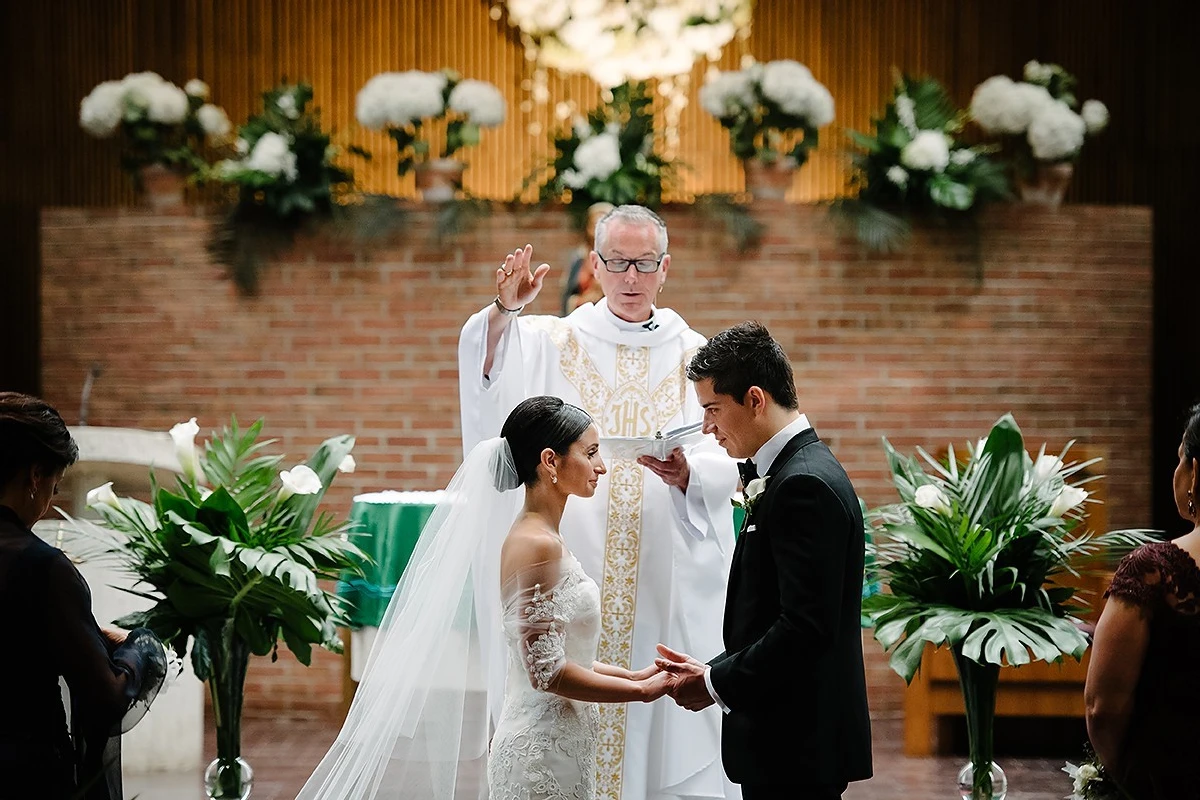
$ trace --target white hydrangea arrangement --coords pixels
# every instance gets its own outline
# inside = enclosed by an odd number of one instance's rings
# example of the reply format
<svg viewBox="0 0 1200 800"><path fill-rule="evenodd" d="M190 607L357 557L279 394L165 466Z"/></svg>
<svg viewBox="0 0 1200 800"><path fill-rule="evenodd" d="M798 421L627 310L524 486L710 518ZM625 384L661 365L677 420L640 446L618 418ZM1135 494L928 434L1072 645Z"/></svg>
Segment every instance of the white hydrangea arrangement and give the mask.
<svg viewBox="0 0 1200 800"><path fill-rule="evenodd" d="M784 59L763 63L754 63L741 70L719 72L700 90L699 99L703 108L717 119L730 133L731 151L741 160L757 159L769 163L790 158L797 167L805 163L809 151L817 145L819 129L834 120L834 100L828 89L814 78L810 70L799 62Z"/></svg>
<svg viewBox="0 0 1200 800"><path fill-rule="evenodd" d="M581 224L589 206L600 201L617 205L635 203L654 208L661 204L664 184L672 176L672 166L655 148L653 101L646 84L637 82L620 86L613 90L613 99L592 110L587 117L577 116L572 124L553 137L555 155L550 166L552 174L540 188L540 199L544 201L567 201L570 210Z"/></svg>
<svg viewBox="0 0 1200 800"><path fill-rule="evenodd" d="M740 33L747 31L751 21L752 0L642 0L632 3L598 0L506 0L507 20L519 29L530 57L542 66L563 72L587 74L605 89L631 82L688 74L696 60L705 57L716 60L724 46Z"/></svg>
<svg viewBox="0 0 1200 800"><path fill-rule="evenodd" d="M210 89L206 83L194 78L181 88L153 72L140 72L98 84L80 103L79 120L82 128L95 138L109 138L120 133L122 140L122 166L130 172L136 172L145 166L160 164L190 177L207 166L201 154L205 147L218 147L226 142L232 128L226 112L220 107L209 102Z"/></svg>
<svg viewBox="0 0 1200 800"><path fill-rule="evenodd" d="M448 118L445 146L441 150L440 158L451 158L464 147L479 144L481 128L495 128L506 118L506 102L500 90L489 82L464 78L450 70L431 72L411 70L404 72L386 72L375 75L360 89L356 101L356 118L361 125L371 130L386 130L396 143L399 151L398 174L402 175L430 158L430 143L421 138L422 126L431 121Z"/></svg>
<svg viewBox="0 0 1200 800"><path fill-rule="evenodd" d="M1103 131L1109 122L1108 108L1100 100L1089 99L1079 106L1074 91L1076 79L1059 65L1030 61L1025 66L1022 80L1015 81L1004 75L991 76L975 88L970 107L971 116L985 134L998 137L1015 148L1018 159L1026 169L1034 162L1071 162L1077 159L1087 137Z"/></svg>

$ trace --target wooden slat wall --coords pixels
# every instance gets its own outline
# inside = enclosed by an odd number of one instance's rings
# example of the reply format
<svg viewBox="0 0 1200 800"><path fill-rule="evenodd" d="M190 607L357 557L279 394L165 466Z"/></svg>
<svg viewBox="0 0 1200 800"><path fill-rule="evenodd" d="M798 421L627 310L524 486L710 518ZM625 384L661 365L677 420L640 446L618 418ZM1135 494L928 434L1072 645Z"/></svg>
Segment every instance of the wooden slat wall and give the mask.
<svg viewBox="0 0 1200 800"><path fill-rule="evenodd" d="M259 93L283 78L311 80L325 121L336 129L338 142L362 144L376 156L373 162L356 167L364 190L411 194L411 179L396 178L394 145L383 135L361 129L354 120L355 94L370 76L384 70L453 68L498 84L509 100L509 120L499 129L485 131L482 145L469 151L468 188L479 196L512 197L526 174L549 154L548 130L556 126L555 103L569 100L586 109L596 102L599 89L584 78L550 75L551 102L521 111L530 94L521 85L532 75L516 34L490 16L489 0L93 0L87 3L55 0L8 9L9 35L18 58L10 88L13 100L0 155L16 173L0 190L7 200L40 204L112 204L132 201L129 181L119 170L115 142L91 140L76 124L78 102L98 81L149 68L180 84L195 76L206 80L235 123L259 108ZM964 105L977 81L999 71L1015 74L1029 57L1059 59L1079 74L1084 94L1094 93L1114 105L1114 133L1089 145L1078 188L1107 200L1106 185L1128 190L1128 174L1093 169L1129 130L1144 136L1122 91L1136 97L1106 45L1123 31L1118 0L1087 2L1088 27L1079 26L1079 2L981 4L952 0L759 0L749 41L730 44L718 66L733 69L746 52L761 60L791 57L806 63L834 94L838 115L797 183L796 200L836 197L846 182L843 126L863 129L888 95L893 68L939 77ZM691 102L682 116L678 160L687 166L681 192L736 191L741 188L741 170L729 153L726 132L694 102L707 64L699 64L692 74ZM1042 20L1036 36L1025 22L1031 14Z"/></svg>
<svg viewBox="0 0 1200 800"><path fill-rule="evenodd" d="M41 0L0 3L0 331L0 388L38 389L36 213L41 206L129 204L134 198L127 177L120 172L114 142L92 140L77 127L78 102L98 81L149 68L178 83L197 75L209 82L218 101L237 122L258 108L259 93L283 77L311 79L319 106L341 141L362 143L377 156L358 172L367 191L408 194L412 182L394 177L395 156L388 139L358 130L353 118L355 92L370 76L381 70L450 67L499 84L510 101L510 119L469 153L468 189L483 197L508 198L547 150L555 102L594 103L596 90L585 79L550 76L551 103L521 112L529 70L516 36L488 15L495 0ZM1196 98L1193 32L1200 27L1200 5L1127 0L757 0L750 40L730 46L719 65L732 69L746 52L762 60L787 57L806 63L837 99L837 119L797 181L795 200L810 201L834 197L846 182L843 127L864 129L889 92L892 68L938 77L962 105L980 80L1000 71L1015 76L1028 58L1062 62L1079 77L1081 95L1102 98L1112 110L1112 127L1086 146L1068 200L1153 205L1155 217L1156 302L1155 459L1148 469L1162 485L1169 475L1183 405L1200 397L1193 318L1200 277L1194 263L1192 196L1200 182L1200 104ZM742 178L723 131L694 102L704 66L693 73L692 101L682 117L679 161L689 166L682 194L739 190ZM1162 492L1154 524L1175 524L1170 496ZM529 135L532 123L541 123L541 135Z"/></svg>

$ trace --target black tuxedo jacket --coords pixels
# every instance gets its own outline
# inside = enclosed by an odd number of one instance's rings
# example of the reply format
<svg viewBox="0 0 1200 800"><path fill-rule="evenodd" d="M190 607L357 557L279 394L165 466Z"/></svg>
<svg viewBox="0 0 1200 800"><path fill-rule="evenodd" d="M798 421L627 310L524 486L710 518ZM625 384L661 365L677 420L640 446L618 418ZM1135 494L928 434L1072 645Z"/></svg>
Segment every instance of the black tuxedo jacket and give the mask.
<svg viewBox="0 0 1200 800"><path fill-rule="evenodd" d="M767 471L765 488L752 505L733 554L723 626L725 652L710 662L712 686L729 711L723 717L722 758L727 776L736 783L783 785L794 783L840 785L872 776L871 739L860 628L865 532L860 504L847 473L812 428L792 437Z"/></svg>

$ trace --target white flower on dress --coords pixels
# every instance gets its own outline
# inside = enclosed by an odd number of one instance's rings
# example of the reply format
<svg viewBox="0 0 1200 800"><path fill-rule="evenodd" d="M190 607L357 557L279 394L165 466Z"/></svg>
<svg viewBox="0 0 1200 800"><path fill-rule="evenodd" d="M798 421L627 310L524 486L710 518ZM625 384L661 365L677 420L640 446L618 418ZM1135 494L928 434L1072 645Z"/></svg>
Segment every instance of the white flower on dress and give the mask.
<svg viewBox="0 0 1200 800"><path fill-rule="evenodd" d="M209 138L221 138L229 134L232 128L230 121L224 109L213 104L206 103L199 108L196 113L199 124Z"/></svg>
<svg viewBox="0 0 1200 800"><path fill-rule="evenodd" d="M471 123L483 127L496 127L505 120L506 110L504 97L496 86L486 81L470 79L463 79L451 90L447 104L451 110L465 115Z"/></svg>
<svg viewBox="0 0 1200 800"><path fill-rule="evenodd" d="M169 434L173 441L176 454L184 475L190 480L196 481L200 473L199 455L195 446L195 437L199 432L199 427L195 416L188 421L176 424L170 429Z"/></svg>
<svg viewBox="0 0 1200 800"><path fill-rule="evenodd" d="M122 81L104 81L96 86L80 103L80 126L91 135L103 139L113 134L119 126L124 116L124 101L125 89Z"/></svg>
<svg viewBox="0 0 1200 800"><path fill-rule="evenodd" d="M917 488L914 497L914 501L918 506L948 517L952 510L948 499L944 493L938 486L931 484L926 484Z"/></svg>
<svg viewBox="0 0 1200 800"><path fill-rule="evenodd" d="M202 100L208 100L210 93L210 89L207 83L197 78L194 78L185 83L184 90L187 95L198 98Z"/></svg>
<svg viewBox="0 0 1200 800"><path fill-rule="evenodd" d="M927 130L919 132L902 150L900 157L901 163L911 170L926 170L936 172L943 172L950 162L950 139L940 131Z"/></svg>
<svg viewBox="0 0 1200 800"><path fill-rule="evenodd" d="M1089 134L1097 134L1106 128L1109 121L1109 111L1103 102L1093 99L1089 99L1082 104L1080 115L1084 121Z"/></svg>
<svg viewBox="0 0 1200 800"><path fill-rule="evenodd" d="M1059 161L1073 158L1082 147L1086 133L1087 127L1082 117L1068 107L1065 103L1055 102L1038 111L1028 127L1027 138L1034 158L1041 161Z"/></svg>
<svg viewBox="0 0 1200 800"><path fill-rule="evenodd" d="M306 465L300 464L289 470L280 471L279 477L283 485L279 492L279 500L282 501L294 495L314 495L322 491L323 485L318 474Z"/></svg>
<svg viewBox="0 0 1200 800"><path fill-rule="evenodd" d="M86 499L86 506L91 507L99 505L106 505L119 510L121 506L120 500L112 489L113 483L111 481L92 489L87 492Z"/></svg>
<svg viewBox="0 0 1200 800"><path fill-rule="evenodd" d="M273 132L266 132L258 139L245 164L246 168L259 171L271 176L284 177L290 181L294 181L299 173L296 164L296 154L291 151L289 140L283 135Z"/></svg>

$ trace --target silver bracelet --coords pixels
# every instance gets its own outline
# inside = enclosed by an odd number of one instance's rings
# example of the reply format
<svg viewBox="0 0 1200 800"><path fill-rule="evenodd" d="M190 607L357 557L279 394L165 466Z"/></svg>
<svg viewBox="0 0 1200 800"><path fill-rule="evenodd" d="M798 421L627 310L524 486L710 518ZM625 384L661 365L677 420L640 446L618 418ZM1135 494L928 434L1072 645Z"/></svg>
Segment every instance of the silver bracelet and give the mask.
<svg viewBox="0 0 1200 800"><path fill-rule="evenodd" d="M501 303L499 295L497 295L493 302L495 306L500 312L506 316L515 316L519 314L524 307L525 306L520 306L515 309L510 309L506 307Z"/></svg>

